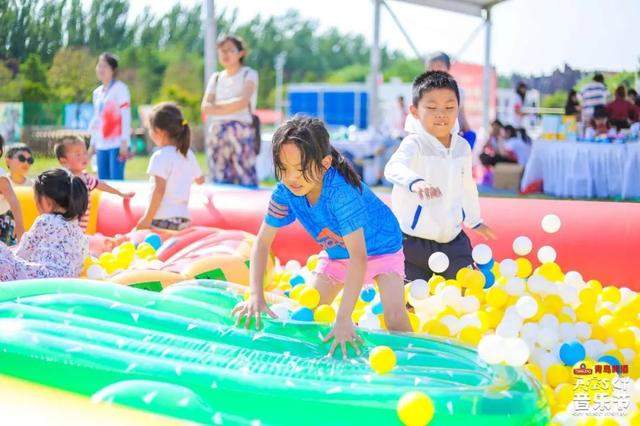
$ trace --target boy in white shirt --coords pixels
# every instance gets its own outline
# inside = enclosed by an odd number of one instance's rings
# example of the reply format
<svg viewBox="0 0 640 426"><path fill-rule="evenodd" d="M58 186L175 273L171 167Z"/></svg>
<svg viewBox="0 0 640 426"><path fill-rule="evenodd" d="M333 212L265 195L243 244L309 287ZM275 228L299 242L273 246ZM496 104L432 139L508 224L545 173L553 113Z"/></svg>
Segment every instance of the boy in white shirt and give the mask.
<svg viewBox="0 0 640 426"><path fill-rule="evenodd" d="M471 171L472 158L469 144L454 131L459 105L459 94L456 82L448 73L440 71L427 71L413 81L413 100L410 111L415 120L409 121L408 135L385 167L385 177L394 184L392 192L392 209L397 217L404 235L403 244L405 259L406 280L429 279L433 273L428 267L428 258L435 252L444 252L449 260L449 266L441 275L447 278L454 278L458 270L473 265L470 241L462 229L463 223L485 238L496 239L493 231L481 221L478 192Z"/></svg>

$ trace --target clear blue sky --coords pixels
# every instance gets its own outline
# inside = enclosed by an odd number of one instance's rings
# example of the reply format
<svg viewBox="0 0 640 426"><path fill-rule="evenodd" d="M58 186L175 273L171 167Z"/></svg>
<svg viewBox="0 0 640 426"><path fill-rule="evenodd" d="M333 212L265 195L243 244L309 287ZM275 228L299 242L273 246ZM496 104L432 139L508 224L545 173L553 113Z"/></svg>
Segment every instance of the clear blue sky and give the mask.
<svg viewBox="0 0 640 426"><path fill-rule="evenodd" d="M640 0L509 0L493 8L493 39L492 61L501 75L516 72L531 74L547 73L565 62L575 68L590 70L638 70L640 54ZM217 10L234 7L238 9L240 21L246 21L258 14L267 15L279 15L290 9L298 9L302 16L318 20L322 29L337 26L342 31L363 34L367 39L371 39L372 6L369 0L215 0ZM395 1L387 0L420 50L427 52L443 50L453 54L458 51L480 23L481 19ZM383 7L381 40L389 46L413 54L405 40ZM484 32L480 32L461 57L465 61L481 63L483 59ZM131 14L137 14L148 4L157 13L164 13L177 1L132 0ZM192 5L198 0L181 0L181 4Z"/></svg>

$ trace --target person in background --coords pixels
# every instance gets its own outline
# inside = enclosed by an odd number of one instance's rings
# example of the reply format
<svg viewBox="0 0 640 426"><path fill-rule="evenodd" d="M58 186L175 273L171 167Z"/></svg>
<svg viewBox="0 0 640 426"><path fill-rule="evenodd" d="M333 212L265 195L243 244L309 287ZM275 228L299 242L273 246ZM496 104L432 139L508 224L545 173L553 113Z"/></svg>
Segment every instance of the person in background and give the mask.
<svg viewBox="0 0 640 426"><path fill-rule="evenodd" d="M585 139L594 139L600 137L607 137L615 135L615 129L613 129L608 121L608 117L607 112L605 106L600 105L594 108L594 112L593 115L585 132Z"/></svg>
<svg viewBox="0 0 640 426"><path fill-rule="evenodd" d="M213 74L209 80L201 104L201 112L211 119L211 126L207 133L206 142L208 166L214 183L231 184L257 188L258 180L255 166L257 153L256 146L261 142L257 138L252 116L256 109L258 82L258 72L245 65L246 48L242 39L235 36L225 36L217 44L219 62L224 69Z"/></svg>
<svg viewBox="0 0 640 426"><path fill-rule="evenodd" d="M498 163L517 163L518 161L512 150L508 149L516 144L514 140L518 138L519 130L510 125L506 125L500 130L500 135L497 139L495 150L491 153L484 153L480 155L480 159L483 165L488 166L494 166Z"/></svg>
<svg viewBox="0 0 640 426"><path fill-rule="evenodd" d="M497 119L492 122L491 126L491 130L488 138L479 157L482 164L486 167L494 165L493 159L497 153L499 144L503 143L504 137L504 126L500 120Z"/></svg>
<svg viewBox="0 0 640 426"><path fill-rule="evenodd" d="M581 108L580 102L579 102L576 90L572 89L568 94L567 99L565 106L565 115L572 115L576 117L576 120L579 120L580 116Z"/></svg>
<svg viewBox="0 0 640 426"><path fill-rule="evenodd" d="M604 107L607 102L609 94L604 82L604 76L600 73L594 73L593 81L585 85L580 92L580 98L582 106L581 118L582 122L585 126L589 126L594 115L595 109L596 107L600 106Z"/></svg>
<svg viewBox="0 0 640 426"><path fill-rule="evenodd" d="M519 82L513 95L512 108L510 116L509 124L516 129L520 129L524 127L524 120L525 114L523 110L525 103L527 91L527 85L523 82Z"/></svg>
<svg viewBox="0 0 640 426"><path fill-rule="evenodd" d="M637 121L637 110L635 105L627 100L626 90L624 86L621 85L616 88L615 95L615 99L606 106L606 109L609 121L612 127L615 127L617 131L629 128L631 123Z"/></svg>
<svg viewBox="0 0 640 426"><path fill-rule="evenodd" d="M95 150L97 156L98 178L101 179L124 180L125 161L130 157L129 144L131 132L131 121L130 94L127 85L117 78L118 62L115 56L107 52L100 54L96 67L97 78L103 83L93 91L94 115L90 123L91 137L91 153Z"/></svg>
<svg viewBox="0 0 640 426"><path fill-rule="evenodd" d="M429 59L427 63L426 71L442 71L450 73L451 65L451 59L445 52L435 52ZM464 90L460 87L458 87L460 98L460 103L457 122L458 130L464 133L471 131L471 129L468 123L464 107Z"/></svg>
<svg viewBox="0 0 640 426"><path fill-rule="evenodd" d="M9 177L13 186L33 186L34 182L28 176L30 167L34 164L34 160L31 149L25 144L20 143L12 145L7 151L6 156L6 161L9 172Z"/></svg>
<svg viewBox="0 0 640 426"><path fill-rule="evenodd" d="M23 218L20 204L14 191L10 179L6 176L6 172L0 167L0 242L4 243L9 246L14 245L20 240L24 232ZM0 135L0 157L2 156L4 147L4 138Z"/></svg>
<svg viewBox="0 0 640 426"><path fill-rule="evenodd" d="M627 92L628 99L634 106L636 113L636 122L640 122L640 97L635 89L629 89Z"/></svg>

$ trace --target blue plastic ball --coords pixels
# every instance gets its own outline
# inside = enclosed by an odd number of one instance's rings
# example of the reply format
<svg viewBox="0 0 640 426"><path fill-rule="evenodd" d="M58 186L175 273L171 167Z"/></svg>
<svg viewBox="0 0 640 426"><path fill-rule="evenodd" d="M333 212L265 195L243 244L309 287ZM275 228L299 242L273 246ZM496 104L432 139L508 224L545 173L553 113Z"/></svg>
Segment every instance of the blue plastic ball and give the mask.
<svg viewBox="0 0 640 426"><path fill-rule="evenodd" d="M376 294L376 290L372 287L368 287L364 289L363 289L360 294L360 298L365 302L371 302L374 298Z"/></svg>
<svg viewBox="0 0 640 426"><path fill-rule="evenodd" d="M487 271L491 271L495 263L494 259L491 259L488 263L484 264L479 264L477 265L480 270L484 272Z"/></svg>
<svg viewBox="0 0 640 426"><path fill-rule="evenodd" d="M373 314L378 315L383 314L383 306L381 302L379 302L372 306L371 310Z"/></svg>
<svg viewBox="0 0 640 426"><path fill-rule="evenodd" d="M597 362L610 364L612 366L616 365L620 366L621 364L619 360L613 356L609 355L604 355L597 360L599 361Z"/></svg>
<svg viewBox="0 0 640 426"><path fill-rule="evenodd" d="M296 275L290 279L290 283L292 287L294 287L298 285L306 283L304 277L300 275Z"/></svg>
<svg viewBox="0 0 640 426"><path fill-rule="evenodd" d="M561 347L559 352L560 358L563 363L568 366L572 366L581 361L585 359L586 353L585 349L581 343L576 341L563 343Z"/></svg>
<svg viewBox="0 0 640 426"><path fill-rule="evenodd" d="M485 277L486 281L485 282L484 289L487 289L493 286L495 282L495 277L493 273L489 270L482 270L481 268L481 271Z"/></svg>
<svg viewBox="0 0 640 426"><path fill-rule="evenodd" d="M292 313L291 318L292 319L296 321L313 321L313 312L311 309L304 307L298 309Z"/></svg>
<svg viewBox="0 0 640 426"><path fill-rule="evenodd" d="M159 235L155 233L150 233L145 237L144 242L145 242L151 245L155 250L159 249L162 243L161 239Z"/></svg>

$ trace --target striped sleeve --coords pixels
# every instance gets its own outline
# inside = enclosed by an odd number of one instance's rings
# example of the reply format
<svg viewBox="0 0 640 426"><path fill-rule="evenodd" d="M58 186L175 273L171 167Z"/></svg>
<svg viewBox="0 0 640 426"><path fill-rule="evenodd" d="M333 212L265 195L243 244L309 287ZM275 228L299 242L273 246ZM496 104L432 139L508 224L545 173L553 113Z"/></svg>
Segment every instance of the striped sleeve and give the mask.
<svg viewBox="0 0 640 426"><path fill-rule="evenodd" d="M288 201L290 192L283 184L279 183L273 193L269 202L268 210L264 220L270 226L279 228L287 225L293 222L296 217L290 206Z"/></svg>

